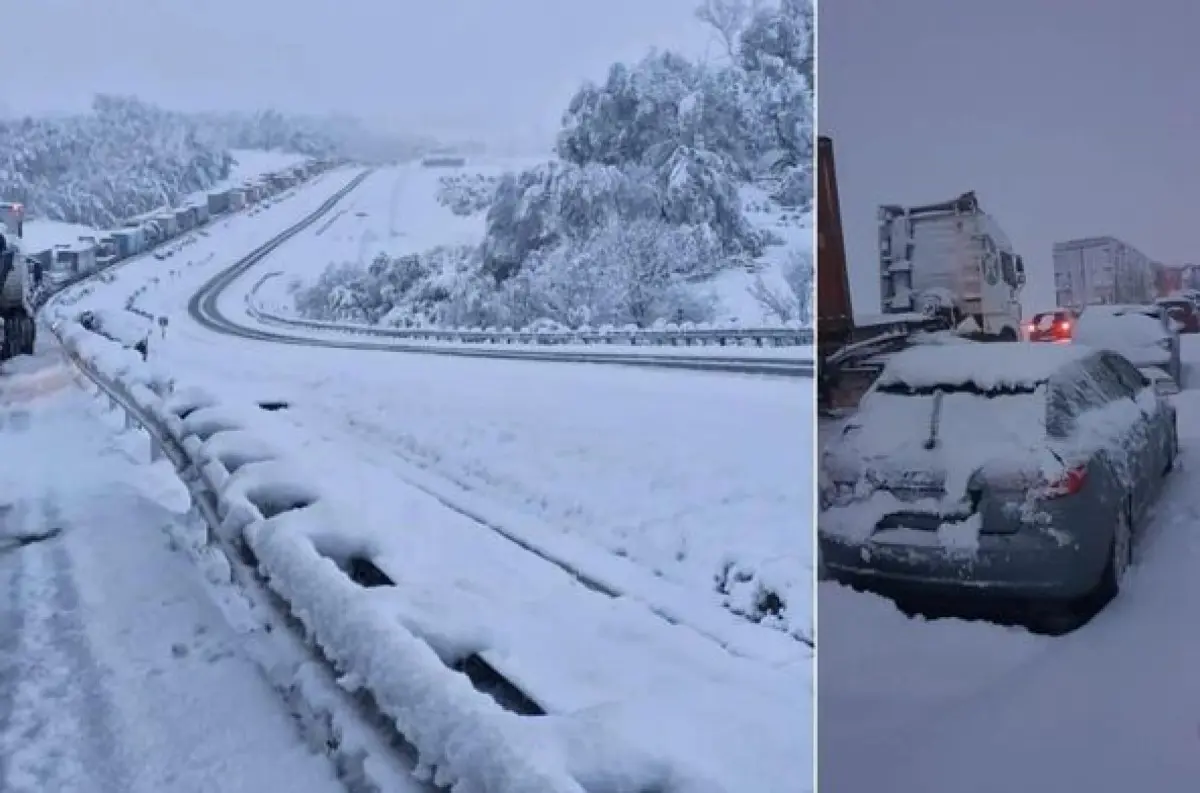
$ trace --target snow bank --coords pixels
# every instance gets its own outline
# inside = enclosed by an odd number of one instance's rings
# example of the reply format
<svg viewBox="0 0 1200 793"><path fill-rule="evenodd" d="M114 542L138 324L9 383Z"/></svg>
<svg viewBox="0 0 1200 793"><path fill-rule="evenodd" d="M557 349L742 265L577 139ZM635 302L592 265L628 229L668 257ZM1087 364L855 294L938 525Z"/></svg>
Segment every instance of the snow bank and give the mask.
<svg viewBox="0 0 1200 793"><path fill-rule="evenodd" d="M418 753L420 770L440 785L485 793L602 793L647 790L681 793L803 790L810 779L811 659L797 653L793 661L773 665L734 655L690 627L669 625L636 600L599 593L463 515L452 513L416 492L383 522L356 505L336 501L307 475L302 460L286 460L253 429L276 418L256 405L222 405L202 391L177 393L127 350L76 325L62 322L55 328L67 349L81 361L126 386L139 404L182 449L216 493L222 538L251 550L268 582L339 671L344 689L366 692ZM548 716L517 715L477 689L458 665L468 655L479 656L529 691ZM356 581L351 565L365 557L390 577L392 586L366 586ZM462 569L474 548L488 557L481 569Z"/></svg>

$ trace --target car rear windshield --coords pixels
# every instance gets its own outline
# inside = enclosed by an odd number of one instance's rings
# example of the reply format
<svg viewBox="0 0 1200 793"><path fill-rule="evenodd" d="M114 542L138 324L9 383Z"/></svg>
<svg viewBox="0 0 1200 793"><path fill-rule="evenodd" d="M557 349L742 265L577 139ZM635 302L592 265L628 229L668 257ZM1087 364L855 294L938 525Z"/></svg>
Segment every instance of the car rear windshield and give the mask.
<svg viewBox="0 0 1200 793"><path fill-rule="evenodd" d="M1045 437L1046 407L1044 385L1030 383L1012 387L982 388L968 384L947 385L940 388L907 388L901 384L889 384L864 399L856 423L864 443L880 455L909 455L917 444L927 450L939 449L941 454L952 453L956 462L951 466L959 473L972 471L987 458L1004 449L1032 449Z"/></svg>

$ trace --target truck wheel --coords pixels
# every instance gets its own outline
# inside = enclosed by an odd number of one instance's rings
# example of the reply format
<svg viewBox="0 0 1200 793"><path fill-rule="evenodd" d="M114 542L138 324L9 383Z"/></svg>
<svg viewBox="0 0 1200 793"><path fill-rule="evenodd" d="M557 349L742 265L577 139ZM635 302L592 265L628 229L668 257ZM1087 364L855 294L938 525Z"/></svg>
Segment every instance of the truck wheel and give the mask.
<svg viewBox="0 0 1200 793"><path fill-rule="evenodd" d="M17 329L16 324L12 319L4 320L3 338L0 342L0 361L5 361L9 360L17 355L18 348L17 339Z"/></svg>
<svg viewBox="0 0 1200 793"><path fill-rule="evenodd" d="M1006 326L1001 329L997 336L997 340L1003 342L1014 342L1018 341L1017 333L1015 329L1010 326Z"/></svg>
<svg viewBox="0 0 1200 793"><path fill-rule="evenodd" d="M37 329L36 322L30 317L25 317L23 322L25 331L23 339L24 343L22 349L22 353L26 355L33 355L35 352Z"/></svg>

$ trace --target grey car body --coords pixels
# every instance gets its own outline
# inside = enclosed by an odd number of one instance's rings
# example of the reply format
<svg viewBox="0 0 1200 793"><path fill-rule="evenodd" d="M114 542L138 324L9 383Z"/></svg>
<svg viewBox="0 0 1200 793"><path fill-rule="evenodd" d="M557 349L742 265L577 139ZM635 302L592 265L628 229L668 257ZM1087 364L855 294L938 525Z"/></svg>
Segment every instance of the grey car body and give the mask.
<svg viewBox="0 0 1200 793"><path fill-rule="evenodd" d="M818 535L823 567L837 581L890 593L952 596L967 594L1016 599L1066 611L1115 594L1141 524L1178 452L1175 409L1130 362L1117 354L1078 345L984 344L952 361L939 360L927 350L911 348L895 356L863 399L858 412L822 454ZM967 536L965 546L953 538Z"/></svg>

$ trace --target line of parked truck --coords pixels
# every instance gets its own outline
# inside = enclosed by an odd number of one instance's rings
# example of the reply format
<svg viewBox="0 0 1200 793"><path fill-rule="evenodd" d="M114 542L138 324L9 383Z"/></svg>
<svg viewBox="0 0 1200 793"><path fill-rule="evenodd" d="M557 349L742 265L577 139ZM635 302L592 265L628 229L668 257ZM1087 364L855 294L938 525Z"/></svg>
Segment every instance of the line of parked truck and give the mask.
<svg viewBox="0 0 1200 793"><path fill-rule="evenodd" d="M80 236L76 241L34 251L23 248L25 209L21 203L0 201L0 361L33 352L36 334L34 315L37 309L49 296L67 286L132 257L151 253L159 259L172 255L165 245L203 227L215 219L259 203L340 163L326 160L309 160L236 186L211 191L176 208L165 208L129 219L119 228L93 235Z"/></svg>
<svg viewBox="0 0 1200 793"><path fill-rule="evenodd" d="M240 186L211 191L204 196L177 208L166 208L129 219L118 228L98 236L81 236L76 241L25 254L44 274L49 288L58 288L128 258L143 254L209 223L213 218L243 209L291 187L321 170L327 164L318 161L307 162L263 176Z"/></svg>

